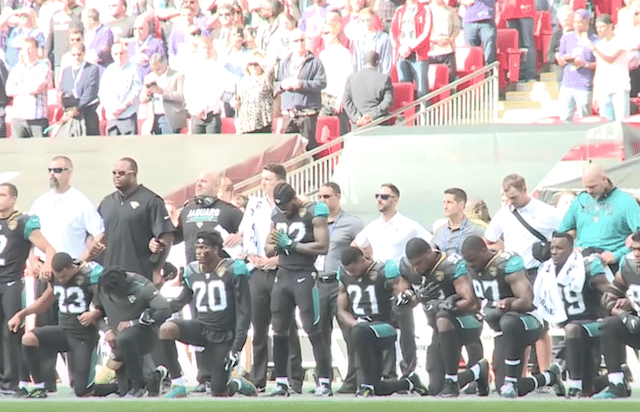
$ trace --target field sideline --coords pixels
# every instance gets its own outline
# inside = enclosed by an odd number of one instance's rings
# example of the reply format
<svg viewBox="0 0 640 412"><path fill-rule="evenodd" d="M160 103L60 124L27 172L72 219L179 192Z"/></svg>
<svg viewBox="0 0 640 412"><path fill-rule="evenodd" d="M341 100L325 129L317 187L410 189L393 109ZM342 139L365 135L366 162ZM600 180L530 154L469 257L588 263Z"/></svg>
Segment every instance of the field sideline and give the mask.
<svg viewBox="0 0 640 412"><path fill-rule="evenodd" d="M182 412L215 411L255 412L259 408L260 412L346 412L383 412L407 412L411 411L448 412L470 411L477 412L507 412L536 410L547 412L604 412L637 411L640 405L638 401L620 400L596 401L586 399L576 401L523 398L515 400L506 400L498 398L441 400L436 398L400 397L394 396L387 398L363 399L340 396L329 399L310 399L306 397L292 397L287 400L260 397L252 399L242 398L220 399L208 399L198 396L185 399L154 399L129 400L113 398L107 400L87 399L58 399L54 397L44 400L1 400L2 410L14 412L31 412L41 407L48 412L70 412L74 411L91 412L117 411L122 412L147 412L178 411Z"/></svg>

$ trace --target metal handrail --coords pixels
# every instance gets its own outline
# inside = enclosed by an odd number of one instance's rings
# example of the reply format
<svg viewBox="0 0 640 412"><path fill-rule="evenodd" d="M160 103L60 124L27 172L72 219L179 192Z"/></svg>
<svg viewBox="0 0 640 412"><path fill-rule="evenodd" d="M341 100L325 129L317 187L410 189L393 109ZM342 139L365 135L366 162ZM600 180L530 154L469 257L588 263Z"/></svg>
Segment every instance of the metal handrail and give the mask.
<svg viewBox="0 0 640 412"><path fill-rule="evenodd" d="M438 89L423 96L383 117L379 118L364 126L336 138L301 155L287 161L282 165L288 170L307 171L319 162L331 161L332 166L336 163L342 149L316 160L312 160L314 156L337 145L341 145L347 137L361 134L400 116L408 110L420 106L422 110L416 110L414 114L402 121L406 124L424 115L426 110L433 110L449 104L462 94L472 92L482 86L493 87L492 94L498 97L498 84L496 80L498 76L498 61L481 68ZM239 192L244 192L245 196L260 193L260 188L255 187L261 179L260 175L256 175L235 185ZM431 106L427 106L428 101L452 90L450 96ZM482 80L467 88L457 92L458 86L476 79L483 75ZM492 107L493 117L487 121L492 122L497 122L497 108ZM288 174L287 181L292 184L294 176ZM301 195L309 192L300 192Z"/></svg>

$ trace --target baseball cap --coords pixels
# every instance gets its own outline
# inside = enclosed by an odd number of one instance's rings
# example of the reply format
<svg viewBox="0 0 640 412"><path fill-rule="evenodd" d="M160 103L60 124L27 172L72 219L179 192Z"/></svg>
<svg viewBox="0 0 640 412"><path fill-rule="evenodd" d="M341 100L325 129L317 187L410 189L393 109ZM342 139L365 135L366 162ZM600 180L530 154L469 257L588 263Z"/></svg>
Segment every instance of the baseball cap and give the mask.
<svg viewBox="0 0 640 412"><path fill-rule="evenodd" d="M277 207L282 208L288 203L295 198L296 194L295 190L287 183L282 182L277 185L274 189L274 200Z"/></svg>

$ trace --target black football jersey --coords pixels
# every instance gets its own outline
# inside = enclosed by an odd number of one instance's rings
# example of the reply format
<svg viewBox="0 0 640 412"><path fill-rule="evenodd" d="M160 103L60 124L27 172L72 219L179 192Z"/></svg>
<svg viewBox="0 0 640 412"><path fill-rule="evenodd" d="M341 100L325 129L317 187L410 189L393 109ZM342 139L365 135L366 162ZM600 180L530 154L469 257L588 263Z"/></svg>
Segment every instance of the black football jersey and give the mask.
<svg viewBox="0 0 640 412"><path fill-rule="evenodd" d="M455 293L454 280L461 276L465 276L465 273L459 273L456 271L458 263L462 261L462 257L455 253L448 255L444 252L439 252L439 257L437 262L429 273L421 274L416 273L411 266L407 258L403 257L399 264L401 276L405 278L414 285L425 285L433 281L439 284L440 288L440 298L444 299Z"/></svg>
<svg viewBox="0 0 640 412"><path fill-rule="evenodd" d="M6 283L10 282L19 281L23 276L28 256L32 245L29 238L33 231L40 229L40 222L38 216L30 216L17 211L7 218L0 220L0 282Z"/></svg>
<svg viewBox="0 0 640 412"><path fill-rule="evenodd" d="M59 322L62 327L67 330L71 330L80 332L88 330L94 330L96 326L92 325L86 327L81 325L78 320L79 315L89 310L94 294L95 286L98 282L103 272L103 267L94 262L82 263L79 272L65 284L60 283L55 277L52 279L51 284L58 303L59 313Z"/></svg>
<svg viewBox="0 0 640 412"><path fill-rule="evenodd" d="M490 306L495 306L501 299L515 296L505 278L513 273L524 270L524 264L522 259L518 254L511 252L498 252L494 256L487 264L484 269L478 272L474 270L463 260L459 262L456 269L458 274L468 273L471 278L476 296L480 299L485 299Z"/></svg>
<svg viewBox="0 0 640 412"><path fill-rule="evenodd" d="M633 253L630 253L625 256L620 265L620 273L628 287L626 294L636 305L640 305L640 269L636 266Z"/></svg>
<svg viewBox="0 0 640 412"><path fill-rule="evenodd" d="M309 243L315 240L313 233L313 224L312 222L315 217L329 217L329 210L326 204L321 202L308 202L301 207L293 217L289 218L275 207L272 217L273 224L276 230L283 231L295 242L302 243ZM315 264L316 256L302 254L292 250L279 253L279 266L290 271L315 271Z"/></svg>
<svg viewBox="0 0 640 412"><path fill-rule="evenodd" d="M347 292L353 315L357 317L368 317L374 321L391 322L391 302L392 294L387 285L387 281L396 278L400 276L398 265L392 261L385 262L374 262L365 275L358 279L352 276L341 266L338 271L338 277L344 286Z"/></svg>

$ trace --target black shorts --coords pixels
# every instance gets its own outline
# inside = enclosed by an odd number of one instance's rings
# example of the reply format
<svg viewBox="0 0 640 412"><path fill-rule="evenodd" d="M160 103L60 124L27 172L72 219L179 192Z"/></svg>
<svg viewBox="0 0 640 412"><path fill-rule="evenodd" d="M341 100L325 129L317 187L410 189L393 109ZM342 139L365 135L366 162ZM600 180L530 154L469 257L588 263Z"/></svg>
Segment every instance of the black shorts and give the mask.
<svg viewBox="0 0 640 412"><path fill-rule="evenodd" d="M319 329L319 299L318 290L314 278L315 272L291 272L286 269L280 268L278 270L271 297L272 327L275 334L280 335L288 335L291 323L296 306L298 306L303 328L307 334L311 333Z"/></svg>

